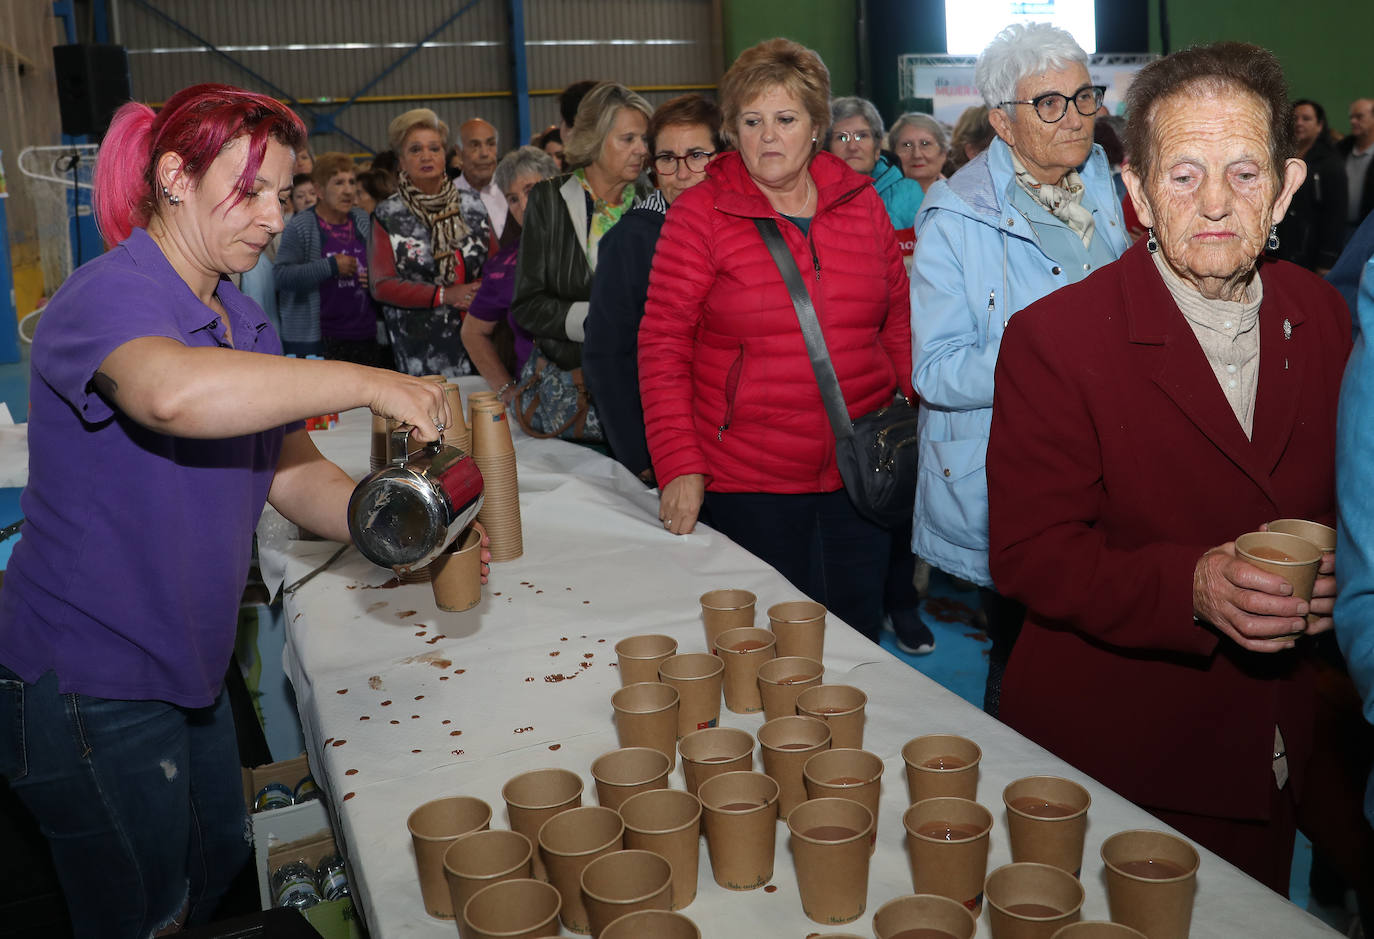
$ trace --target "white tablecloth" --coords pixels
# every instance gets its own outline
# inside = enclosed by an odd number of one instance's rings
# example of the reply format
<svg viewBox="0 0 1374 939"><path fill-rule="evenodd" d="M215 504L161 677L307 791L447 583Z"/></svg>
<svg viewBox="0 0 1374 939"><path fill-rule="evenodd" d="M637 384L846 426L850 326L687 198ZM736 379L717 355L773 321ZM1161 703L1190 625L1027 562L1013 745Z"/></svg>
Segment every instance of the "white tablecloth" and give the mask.
<svg viewBox="0 0 1374 939"><path fill-rule="evenodd" d="M625 636L656 631L677 637L682 652L706 647L696 598L708 588L741 586L758 594L758 622L766 626L768 605L800 596L778 573L719 534L704 528L685 538L664 533L656 517L656 497L610 460L570 443L518 439L525 555L494 567L481 605L463 614L438 612L427 584L379 589L391 576L350 549L337 563L286 598L286 669L295 689L312 765L325 792L353 872L353 889L375 939L403 936L452 937L454 925L423 913L405 817L424 801L457 793L481 797L493 807L493 828L508 825L500 790L506 779L531 768L559 765L582 775L585 804L596 804L590 762L617 745L609 697L619 685L613 645ZM825 682L855 684L869 694L865 747L885 760L878 843L869 879L868 912L845 930L870 934L872 913L889 899L912 892L901 819L908 802L900 746L920 733L953 732L970 737L983 748L978 799L995 814L988 870L1011 861L1000 792L1014 778L1035 774L1062 775L1085 784L1093 798L1084 858L1085 919L1108 918L1099 847L1109 834L1132 827L1163 828L1153 818L832 619L826 635ZM1333 935L1325 925L1204 849L1192 933L1196 937ZM683 911L710 937L802 936L827 930L801 913L785 825L779 824L774 891L731 892L715 885L703 843L697 900ZM292 583L324 561L337 546L316 542L282 542L262 548L265 575ZM322 450L358 477L366 470L368 416L354 411L336 429L314 435ZM763 718L722 710L722 724L755 732ZM680 762L670 784L683 788Z"/></svg>

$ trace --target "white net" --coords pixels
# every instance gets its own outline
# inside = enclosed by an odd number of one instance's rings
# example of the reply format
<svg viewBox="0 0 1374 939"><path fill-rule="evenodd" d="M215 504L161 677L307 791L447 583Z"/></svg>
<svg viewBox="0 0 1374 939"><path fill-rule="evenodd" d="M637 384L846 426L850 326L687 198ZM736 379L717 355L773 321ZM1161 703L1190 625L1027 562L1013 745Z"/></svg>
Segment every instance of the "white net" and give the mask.
<svg viewBox="0 0 1374 939"><path fill-rule="evenodd" d="M71 243L71 220L74 213L73 194L79 187L82 198L79 210L83 216L89 213L89 197L97 146L85 144L65 147L28 147L19 154L19 168L26 178L25 185L34 206L39 242L40 262L44 283L44 295L51 296L70 274L73 268L73 255Z"/></svg>

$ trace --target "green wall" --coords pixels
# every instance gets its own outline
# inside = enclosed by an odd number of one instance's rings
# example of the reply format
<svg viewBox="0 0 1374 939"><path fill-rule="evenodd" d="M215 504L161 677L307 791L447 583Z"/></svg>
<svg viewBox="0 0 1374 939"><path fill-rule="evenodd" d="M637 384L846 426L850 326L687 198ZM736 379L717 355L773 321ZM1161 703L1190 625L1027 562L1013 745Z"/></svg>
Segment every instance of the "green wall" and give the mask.
<svg viewBox="0 0 1374 939"><path fill-rule="evenodd" d="M1243 4L1230 0L1174 0L1167 5L1171 51L1193 44L1227 39L1251 42L1272 50L1284 66L1292 97L1314 99L1325 107L1331 127L1342 133L1348 132L1348 104L1356 98L1374 96L1374 2L1310 2L1295 4L1290 0L1250 0ZM1151 2L1151 51L1161 51L1156 3Z"/></svg>
<svg viewBox="0 0 1374 939"><path fill-rule="evenodd" d="M1318 0L1296 4L1291 0L1167 0L1171 50L1196 43L1226 39L1245 40L1271 49L1283 62L1293 96L1315 99L1325 107L1332 126L1341 133L1348 131L1347 111L1350 101L1359 97L1374 97L1374 2ZM726 67L742 50L762 40L782 35L816 49L829 68L834 95L854 94L857 74L856 27L856 0L720 0ZM1157 0L1135 0L1147 3L1150 19L1150 51L1161 52ZM879 76L895 71L895 62L873 61L870 68ZM873 3L870 7L878 17L882 4ZM874 21L869 27L881 31L882 24Z"/></svg>
<svg viewBox="0 0 1374 939"><path fill-rule="evenodd" d="M763 40L780 36L799 42L817 52L829 69L833 96L852 95L856 86L857 64L856 39L856 6L854 0L722 0L721 6L724 59L727 68L742 51Z"/></svg>

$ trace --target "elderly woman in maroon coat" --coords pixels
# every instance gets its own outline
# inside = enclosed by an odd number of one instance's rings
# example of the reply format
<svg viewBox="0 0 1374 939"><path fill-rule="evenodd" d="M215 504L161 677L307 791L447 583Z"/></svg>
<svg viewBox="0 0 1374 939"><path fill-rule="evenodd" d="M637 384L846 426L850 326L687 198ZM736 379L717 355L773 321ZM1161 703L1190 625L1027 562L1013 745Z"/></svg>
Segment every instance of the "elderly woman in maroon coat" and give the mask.
<svg viewBox="0 0 1374 939"><path fill-rule="evenodd" d="M1130 89L1127 185L1150 236L1089 279L1054 293L1012 319L999 358L988 464L992 574L998 588L1030 609L1002 687L1001 719L1284 894L1312 748L1314 694L1301 646L1331 627L1334 558L1326 555L1311 603L1293 597L1287 582L1238 558L1233 539L1279 517L1333 520L1335 407L1351 333L1340 297L1317 277L1291 264L1258 262L1306 171L1293 152L1283 73L1272 55L1251 45L1225 43L1178 52L1143 69Z"/></svg>

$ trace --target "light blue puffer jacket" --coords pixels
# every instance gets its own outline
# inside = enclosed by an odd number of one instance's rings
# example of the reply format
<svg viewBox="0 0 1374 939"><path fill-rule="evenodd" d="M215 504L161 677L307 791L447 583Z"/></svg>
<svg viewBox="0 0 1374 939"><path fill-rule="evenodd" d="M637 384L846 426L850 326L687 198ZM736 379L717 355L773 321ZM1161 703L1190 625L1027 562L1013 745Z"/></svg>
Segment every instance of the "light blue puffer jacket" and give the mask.
<svg viewBox="0 0 1374 939"><path fill-rule="evenodd" d="M1081 238L1016 185L1009 147L997 138L990 147L948 180L935 183L926 195L916 222L916 245L911 276L913 380L919 399L920 466L915 503L912 547L915 554L949 573L989 587L987 495L984 465L991 417L994 369L1004 327L1010 316L1064 285L1075 283L1121 255L1130 244L1103 150L1095 145L1080 174L1086 189L1083 204L1094 213L1095 229L1092 247L1085 249Z"/></svg>
<svg viewBox="0 0 1374 939"><path fill-rule="evenodd" d="M1374 325L1374 258L1365 264L1357 302L1358 330L1343 380L1338 413L1336 465L1338 510L1336 572L1339 591L1334 613L1336 634L1350 673L1363 699L1365 718L1374 723L1374 487L1370 487L1370 468L1374 455L1374 362L1370 359L1368 345ZM1374 775L1371 775L1365 801L1365 814L1374 824Z"/></svg>

